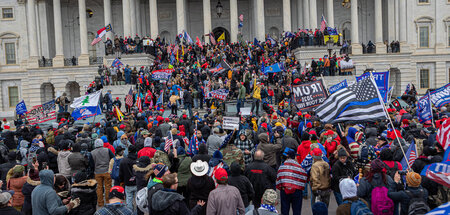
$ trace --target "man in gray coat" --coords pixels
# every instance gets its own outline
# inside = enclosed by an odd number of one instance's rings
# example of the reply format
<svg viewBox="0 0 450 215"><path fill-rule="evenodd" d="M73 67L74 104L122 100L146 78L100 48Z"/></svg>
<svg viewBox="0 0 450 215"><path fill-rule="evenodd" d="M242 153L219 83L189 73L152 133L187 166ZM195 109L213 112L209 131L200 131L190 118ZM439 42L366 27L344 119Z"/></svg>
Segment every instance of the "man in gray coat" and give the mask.
<svg viewBox="0 0 450 215"><path fill-rule="evenodd" d="M213 135L210 135L207 140L208 152L208 154L212 156L216 150L219 150L219 148L223 141L218 135L220 133L220 129L216 127L216 128L213 129Z"/></svg>
<svg viewBox="0 0 450 215"><path fill-rule="evenodd" d="M105 198L108 203L109 200L109 191L111 188L111 184L112 182L110 174L108 172L110 159L114 157L114 154L107 148L103 148L103 141L100 139L96 139L94 143L95 148L91 153L94 164L95 179L97 182L97 197L98 207L104 207L103 192L103 186L105 191Z"/></svg>

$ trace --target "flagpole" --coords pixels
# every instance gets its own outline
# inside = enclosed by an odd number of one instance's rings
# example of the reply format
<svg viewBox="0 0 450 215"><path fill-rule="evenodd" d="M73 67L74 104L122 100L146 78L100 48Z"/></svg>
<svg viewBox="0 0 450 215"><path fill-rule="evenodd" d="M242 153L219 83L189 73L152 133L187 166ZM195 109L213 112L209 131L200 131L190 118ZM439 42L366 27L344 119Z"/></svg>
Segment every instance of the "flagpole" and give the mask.
<svg viewBox="0 0 450 215"><path fill-rule="evenodd" d="M392 128L399 145L400 148L405 158L406 162L408 166L408 169L411 169L411 167L409 163L408 159L404 150L401 144L400 139L397 134L396 130L391 119L388 114L385 104L382 103L382 100L380 100L380 104L383 106L383 110L385 114L385 115L389 121L390 124ZM374 82L374 78L372 72L373 71L370 71L370 77ZM377 92L379 99L381 99L382 99L380 94L378 89Z"/></svg>
<svg viewBox="0 0 450 215"><path fill-rule="evenodd" d="M427 95L428 93L428 100L430 108L431 115L431 119L433 127L434 128L435 128L435 124L434 119L432 105L430 100L431 94L430 96L430 91L428 88L427 92L428 90Z"/></svg>

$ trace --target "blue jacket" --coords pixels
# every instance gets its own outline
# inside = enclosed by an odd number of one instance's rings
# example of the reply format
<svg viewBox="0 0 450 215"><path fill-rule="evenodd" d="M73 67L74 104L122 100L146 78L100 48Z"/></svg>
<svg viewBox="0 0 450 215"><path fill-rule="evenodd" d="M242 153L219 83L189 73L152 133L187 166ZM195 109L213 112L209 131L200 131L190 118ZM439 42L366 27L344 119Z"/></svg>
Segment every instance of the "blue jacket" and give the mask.
<svg viewBox="0 0 450 215"><path fill-rule="evenodd" d="M52 170L43 170L39 172L41 184L36 187L33 191L31 196L32 204L32 210L33 214L40 215L52 215L67 214L67 207L63 205L62 201L53 188L54 180L54 174Z"/></svg>

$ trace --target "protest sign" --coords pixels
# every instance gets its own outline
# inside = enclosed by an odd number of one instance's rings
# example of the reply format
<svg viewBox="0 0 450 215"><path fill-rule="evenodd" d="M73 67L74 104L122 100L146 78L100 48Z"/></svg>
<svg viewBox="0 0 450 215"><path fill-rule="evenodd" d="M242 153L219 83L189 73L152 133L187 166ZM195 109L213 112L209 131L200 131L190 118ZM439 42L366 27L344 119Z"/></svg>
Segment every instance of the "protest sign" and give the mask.
<svg viewBox="0 0 450 215"><path fill-rule="evenodd" d="M219 90L210 91L208 94L207 98L210 97L222 100L225 100L227 96L229 91L225 89L217 89Z"/></svg>
<svg viewBox="0 0 450 215"><path fill-rule="evenodd" d="M431 102L436 106L434 107L440 108L444 105L450 103L450 83L442 87L431 92Z"/></svg>
<svg viewBox="0 0 450 215"><path fill-rule="evenodd" d="M40 123L46 122L47 121L56 119L56 115L55 113L56 111L55 100L51 100L51 101L45 103L41 105L37 105L35 106L29 111L26 114L27 119L30 124L30 125L34 125Z"/></svg>
<svg viewBox="0 0 450 215"><path fill-rule="evenodd" d="M347 81L346 79L341 82L337 84L330 87L329 89L329 93L332 94L337 91L341 89L346 88L348 86Z"/></svg>
<svg viewBox="0 0 450 215"><path fill-rule="evenodd" d="M383 102L386 103L387 101L388 96L389 80L389 71L385 71L387 72L372 72L374 79L376 83L381 96L383 98ZM368 72L367 72L360 76L357 76L356 78L357 82L358 82L367 78L370 77L370 73Z"/></svg>
<svg viewBox="0 0 450 215"><path fill-rule="evenodd" d="M327 98L328 97L326 92L323 86L322 80L318 80L318 81L311 82L299 85L294 85L292 88L292 92L293 100L295 103L298 109L302 111L307 111L312 110L312 108L316 107L323 103Z"/></svg>
<svg viewBox="0 0 450 215"><path fill-rule="evenodd" d="M230 130L235 130L233 129L239 130L240 117L223 117L223 129Z"/></svg>
<svg viewBox="0 0 450 215"><path fill-rule="evenodd" d="M171 75L174 70L175 69L160 69L162 70L158 70L152 71L152 79L155 80L169 80L169 79Z"/></svg>

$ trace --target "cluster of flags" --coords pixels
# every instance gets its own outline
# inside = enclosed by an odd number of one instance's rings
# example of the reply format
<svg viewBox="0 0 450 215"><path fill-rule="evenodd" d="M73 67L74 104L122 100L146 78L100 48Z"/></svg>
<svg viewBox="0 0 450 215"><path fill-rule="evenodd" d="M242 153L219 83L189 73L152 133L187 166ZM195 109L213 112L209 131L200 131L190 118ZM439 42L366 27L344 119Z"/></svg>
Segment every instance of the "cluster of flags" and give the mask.
<svg viewBox="0 0 450 215"><path fill-rule="evenodd" d="M112 31L112 27L111 24L108 24L108 25L102 28L97 31L97 34L93 41L91 42L91 46L93 46L97 44L98 42L102 41L102 38L107 32Z"/></svg>

